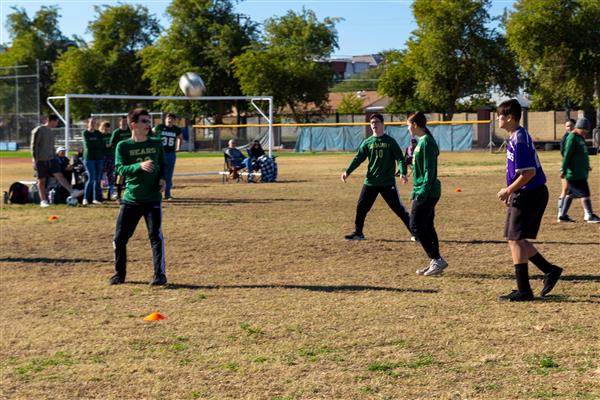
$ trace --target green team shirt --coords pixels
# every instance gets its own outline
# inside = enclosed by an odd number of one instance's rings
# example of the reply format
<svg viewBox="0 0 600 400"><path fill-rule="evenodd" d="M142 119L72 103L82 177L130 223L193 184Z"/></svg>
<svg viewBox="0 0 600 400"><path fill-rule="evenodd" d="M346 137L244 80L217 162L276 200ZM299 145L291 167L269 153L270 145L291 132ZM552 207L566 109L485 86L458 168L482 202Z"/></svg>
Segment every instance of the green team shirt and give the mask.
<svg viewBox="0 0 600 400"><path fill-rule="evenodd" d="M175 152L176 148L176 140L178 136L182 134L181 130L182 129L175 125L169 127L164 124L157 124L154 129L156 132L156 138L161 139L165 153L171 153Z"/></svg>
<svg viewBox="0 0 600 400"><path fill-rule="evenodd" d="M140 203L156 201L160 201L162 197L160 190L159 180L164 179L165 167L164 151L160 141L153 138L149 138L143 142L136 142L132 139L122 141L117 145L116 152L115 166L118 175L125 177L126 188L123 196L122 201L126 203ZM147 160L154 160L154 170L150 173L141 169L140 163Z"/></svg>
<svg viewBox="0 0 600 400"><path fill-rule="evenodd" d="M441 195L441 184L437 177L437 160L439 153L439 149L433 137L428 134L424 134L419 140L413 152L413 191L410 198L418 202L423 201L427 198L439 198Z"/></svg>
<svg viewBox="0 0 600 400"><path fill-rule="evenodd" d="M124 130L120 128L116 128L112 133L110 140L110 144L113 151L116 151L116 147L119 142L126 140L131 138L132 134L131 135L131 130L128 128Z"/></svg>
<svg viewBox="0 0 600 400"><path fill-rule="evenodd" d="M105 142L103 136L100 131L96 130L92 132L85 130L82 135L84 148L83 153L83 160L103 160L105 152Z"/></svg>
<svg viewBox="0 0 600 400"><path fill-rule="evenodd" d="M364 181L364 185L369 186L390 186L395 184L396 162L399 170L402 175L406 175L406 167L404 163L404 156L396 140L386 134L379 136L371 136L362 142L355 157L350 163L346 169L347 175L350 175L363 161L368 158L368 168L366 177Z"/></svg>
<svg viewBox="0 0 600 400"><path fill-rule="evenodd" d="M582 180L587 180L589 173L589 158L587 146L584 138L572 131L567 137L565 142L561 170L564 174L567 181Z"/></svg>

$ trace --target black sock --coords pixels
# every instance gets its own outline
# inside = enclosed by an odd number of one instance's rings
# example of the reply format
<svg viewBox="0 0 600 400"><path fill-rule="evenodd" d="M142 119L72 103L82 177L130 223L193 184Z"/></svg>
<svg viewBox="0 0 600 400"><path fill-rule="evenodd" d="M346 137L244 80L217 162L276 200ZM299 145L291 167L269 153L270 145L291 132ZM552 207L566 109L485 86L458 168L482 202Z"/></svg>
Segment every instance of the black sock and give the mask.
<svg viewBox="0 0 600 400"><path fill-rule="evenodd" d="M120 199L122 193L122 189L123 185L121 184L116 184L117 191L117 195Z"/></svg>
<svg viewBox="0 0 600 400"><path fill-rule="evenodd" d="M549 273L554 272L557 268L557 267L550 263L538 252L533 256L528 259L534 264L534 265L544 273Z"/></svg>
<svg viewBox="0 0 600 400"><path fill-rule="evenodd" d="M563 217L567 215L573 199L572 197L567 195L564 199L563 208L562 206L561 215Z"/></svg>
<svg viewBox="0 0 600 400"><path fill-rule="evenodd" d="M515 272L518 290L521 292L531 292L531 288L529 283L528 268L528 263L523 263L521 264L515 264Z"/></svg>

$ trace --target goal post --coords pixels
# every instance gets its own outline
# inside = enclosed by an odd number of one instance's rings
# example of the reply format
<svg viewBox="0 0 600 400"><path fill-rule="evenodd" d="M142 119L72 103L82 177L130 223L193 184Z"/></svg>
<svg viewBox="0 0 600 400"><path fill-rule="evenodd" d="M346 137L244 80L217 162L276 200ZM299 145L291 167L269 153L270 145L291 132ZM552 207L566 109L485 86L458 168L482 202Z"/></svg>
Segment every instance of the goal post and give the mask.
<svg viewBox="0 0 600 400"><path fill-rule="evenodd" d="M180 96L158 96L124 95L117 95L79 94L66 94L62 96L51 96L47 98L47 104L65 125L65 146L68 153L69 149L70 125L70 112L71 100L77 99L108 100L133 100L156 101L164 100L179 101L233 101L237 100L248 101L256 110L268 123L268 150L269 156L272 156L273 138L273 96L202 96L198 97ZM58 100L64 101L64 110L62 114L52 102ZM268 102L268 109L267 113L255 102L264 101Z"/></svg>

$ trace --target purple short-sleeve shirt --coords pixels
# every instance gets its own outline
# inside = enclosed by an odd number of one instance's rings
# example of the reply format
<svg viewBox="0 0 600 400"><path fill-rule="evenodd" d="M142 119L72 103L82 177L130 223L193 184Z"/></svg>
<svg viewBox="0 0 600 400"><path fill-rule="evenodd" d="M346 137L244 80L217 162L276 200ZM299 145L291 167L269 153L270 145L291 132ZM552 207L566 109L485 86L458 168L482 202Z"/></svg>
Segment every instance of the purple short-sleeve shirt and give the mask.
<svg viewBox="0 0 600 400"><path fill-rule="evenodd" d="M519 188L523 190L530 190L546 184L546 178L540 163L533 140L528 133L523 127L519 127L511 136L507 142L507 162L506 177L507 185L512 184L524 170L534 169L536 172L535 176L525 185Z"/></svg>

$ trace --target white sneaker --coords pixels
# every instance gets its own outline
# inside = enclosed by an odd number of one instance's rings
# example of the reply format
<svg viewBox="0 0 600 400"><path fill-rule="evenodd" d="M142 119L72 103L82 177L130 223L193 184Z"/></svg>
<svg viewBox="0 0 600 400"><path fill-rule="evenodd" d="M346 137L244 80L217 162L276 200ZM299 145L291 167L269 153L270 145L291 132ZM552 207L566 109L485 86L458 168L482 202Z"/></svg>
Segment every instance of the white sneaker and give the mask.
<svg viewBox="0 0 600 400"><path fill-rule="evenodd" d="M85 206L89 205L89 201L87 199L83 199L82 204L84 206Z"/></svg>
<svg viewBox="0 0 600 400"><path fill-rule="evenodd" d="M599 217L595 214L590 215L592 216L588 216L584 217L584 220L588 223L600 223L600 217Z"/></svg>
<svg viewBox="0 0 600 400"><path fill-rule="evenodd" d="M110 197L110 199L114 201L115 199L116 201L118 197L117 193L113 193Z"/></svg>
<svg viewBox="0 0 600 400"><path fill-rule="evenodd" d="M49 205L48 201L44 200L43 199L40 203L40 207L45 208L49 207Z"/></svg>
<svg viewBox="0 0 600 400"><path fill-rule="evenodd" d="M92 203L96 205L101 205L102 203L102 202L97 200L93 200Z"/></svg>
<svg viewBox="0 0 600 400"><path fill-rule="evenodd" d="M425 275L425 274L431 267L434 261L433 258L428 265L424 267L417 270L416 269L416 274L419 275Z"/></svg>
<svg viewBox="0 0 600 400"><path fill-rule="evenodd" d="M83 190L77 189L72 189L71 193L71 197L75 197L75 198L79 197L83 194Z"/></svg>
<svg viewBox="0 0 600 400"><path fill-rule="evenodd" d="M439 259L433 260L432 260L430 268L424 273L425 276L429 276L441 274L445 268L447 268L448 264L444 259L440 257Z"/></svg>

